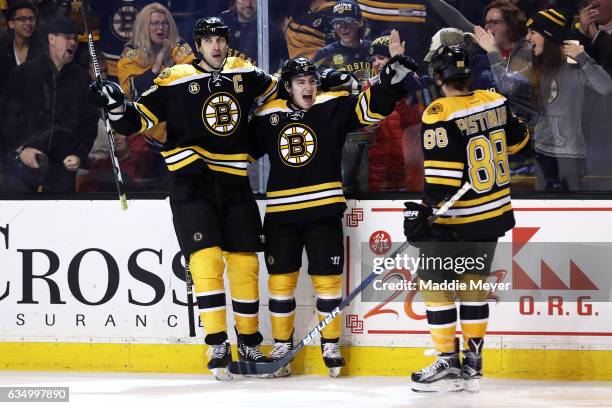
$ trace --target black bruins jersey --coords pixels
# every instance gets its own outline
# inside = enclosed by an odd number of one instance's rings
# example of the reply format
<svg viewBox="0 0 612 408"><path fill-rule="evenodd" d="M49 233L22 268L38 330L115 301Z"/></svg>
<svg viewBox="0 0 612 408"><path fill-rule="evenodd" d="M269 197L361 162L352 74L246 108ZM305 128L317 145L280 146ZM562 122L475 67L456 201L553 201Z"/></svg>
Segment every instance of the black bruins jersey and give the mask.
<svg viewBox="0 0 612 408"><path fill-rule="evenodd" d="M339 41L330 44L317 52L313 60L318 67L330 67L335 69L349 72L354 75L357 80L362 84L368 81L372 76L373 72L370 53L371 41L367 40L362 40L360 44L357 48L351 48L343 46Z"/></svg>
<svg viewBox="0 0 612 408"><path fill-rule="evenodd" d="M250 124L252 154L256 157L268 154L271 165L267 188L266 219L284 223L305 222L336 214L341 215L346 208L341 179L341 164L342 148L348 132L377 123L392 112L396 101L402 97L401 85L387 89L380 83L357 95L350 95L346 92L328 92L317 95L315 103L308 111L293 110L285 100L272 101L258 108Z"/></svg>
<svg viewBox="0 0 612 408"><path fill-rule="evenodd" d="M514 154L526 145L529 139L529 133L526 126L512 115L506 99L501 95L490 91L476 90L468 95L441 98L430 104L423 115L422 138L425 164L425 202L436 208L439 203L456 192L466 180L474 186L450 209L442 216L435 223L443 228L451 228L467 239L487 239L501 236L515 225L510 196L510 174L508 164L508 154Z"/></svg>
<svg viewBox="0 0 612 408"><path fill-rule="evenodd" d="M163 121L167 121L167 139L164 144L161 153L169 170L175 174L200 174L208 169L224 183L244 181L247 175L247 165L254 160L248 155L247 119L252 106L256 102L263 103L276 97L278 80L239 58L229 57L220 73L205 72L198 64L200 60L195 60L190 64L181 64L165 70L154 80L155 84L135 103L129 104L125 115L119 120L113 122L113 127L122 134L130 134L150 128Z"/></svg>

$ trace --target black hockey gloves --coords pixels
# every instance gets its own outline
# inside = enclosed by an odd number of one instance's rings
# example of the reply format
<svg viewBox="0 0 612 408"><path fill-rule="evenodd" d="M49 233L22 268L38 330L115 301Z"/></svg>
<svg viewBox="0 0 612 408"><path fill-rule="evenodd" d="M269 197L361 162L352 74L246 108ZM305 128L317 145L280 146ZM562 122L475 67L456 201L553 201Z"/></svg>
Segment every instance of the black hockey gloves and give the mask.
<svg viewBox="0 0 612 408"><path fill-rule="evenodd" d="M405 202L404 221L404 234L409 242L420 242L427 239L430 236L428 220L433 213L432 208L424 205L413 202Z"/></svg>
<svg viewBox="0 0 612 408"><path fill-rule="evenodd" d="M125 97L119 85L113 82L106 80L102 80L101 83L93 82L90 84L89 89L93 96L97 105L100 107L110 111L125 105Z"/></svg>
<svg viewBox="0 0 612 408"><path fill-rule="evenodd" d="M320 76L321 82L321 87L323 91L338 91L340 90L350 92L359 91L360 86L358 82L350 73L336 70L332 68L328 68L323 71Z"/></svg>
<svg viewBox="0 0 612 408"><path fill-rule="evenodd" d="M381 72L380 75L381 82L386 86L393 85L403 81L406 76L417 69L418 65L413 58L403 55L396 55L389 60Z"/></svg>

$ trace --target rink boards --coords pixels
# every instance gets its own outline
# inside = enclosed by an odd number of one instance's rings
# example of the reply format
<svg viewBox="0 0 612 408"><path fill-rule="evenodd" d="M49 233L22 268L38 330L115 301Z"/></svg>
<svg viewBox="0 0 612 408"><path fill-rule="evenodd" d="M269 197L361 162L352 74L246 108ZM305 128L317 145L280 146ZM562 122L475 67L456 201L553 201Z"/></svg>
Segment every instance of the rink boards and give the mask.
<svg viewBox="0 0 612 408"><path fill-rule="evenodd" d="M184 275L167 200L131 200L129 211L122 211L116 201L0 201L0 367L4 369L64 369L87 370L203 372L204 347L200 330L197 338L188 338ZM605 245L612 242L612 201L571 201L515 200L517 227L502 240L511 251L512 260L494 263L494 281L511 283L516 291L500 302L491 301L485 367L489 375L500 377L601 380L612 380L612 307L609 282L602 274L609 253ZM371 289L366 301L360 297L343 313L343 342L350 375L404 375L430 361L421 353L432 346L428 335L423 304L419 294L401 290L373 294ZM367 259L390 254L392 241L402 241L402 201L350 201L345 217L345 295L370 271ZM296 340L303 337L316 322L313 290L305 270L305 257L297 290ZM543 253L541 260L525 259L524 252L535 243L602 243L600 254L586 251L550 257ZM295 372L323 373L318 346L310 346L294 363ZM261 330L270 345L270 325L267 310L267 275L260 257ZM413 278L409 271L396 271L395 276ZM228 312L228 327L234 324Z"/></svg>

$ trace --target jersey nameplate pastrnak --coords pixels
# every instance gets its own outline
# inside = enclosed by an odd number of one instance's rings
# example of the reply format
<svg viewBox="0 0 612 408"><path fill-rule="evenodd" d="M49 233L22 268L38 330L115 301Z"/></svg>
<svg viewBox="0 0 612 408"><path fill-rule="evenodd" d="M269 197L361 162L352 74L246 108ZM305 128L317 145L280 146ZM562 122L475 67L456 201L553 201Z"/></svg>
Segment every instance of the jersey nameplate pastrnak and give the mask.
<svg viewBox="0 0 612 408"><path fill-rule="evenodd" d="M279 138L279 143L278 147L281 160L287 165L293 167L300 167L305 165L310 162L316 153L317 145L316 135L310 128L302 124L289 124L281 132Z"/></svg>
<svg viewBox="0 0 612 408"><path fill-rule="evenodd" d="M240 120L241 114L239 104L230 94L222 92L211 95L205 103L202 110L202 120L207 129L217 136L229 136L235 131Z"/></svg>

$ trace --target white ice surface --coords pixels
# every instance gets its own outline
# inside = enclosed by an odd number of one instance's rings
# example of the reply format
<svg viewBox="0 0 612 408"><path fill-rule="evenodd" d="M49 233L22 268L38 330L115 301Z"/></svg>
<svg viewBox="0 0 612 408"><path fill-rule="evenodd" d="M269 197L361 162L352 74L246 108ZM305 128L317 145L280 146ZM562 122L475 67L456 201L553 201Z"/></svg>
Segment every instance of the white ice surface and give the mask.
<svg viewBox="0 0 612 408"><path fill-rule="evenodd" d="M0 407L49 407L118 408L147 407L182 408L285 407L340 408L377 407L452 408L535 407L612 407L612 382L562 382L484 379L479 394L463 392L448 394L416 394L411 391L407 377L345 377L334 379L321 376L297 376L272 380L266 379L236 379L230 382L219 382L206 375L119 373L81 373L0 371L0 387L35 386L39 387L64 386L70 387L70 403L0 403Z"/></svg>

